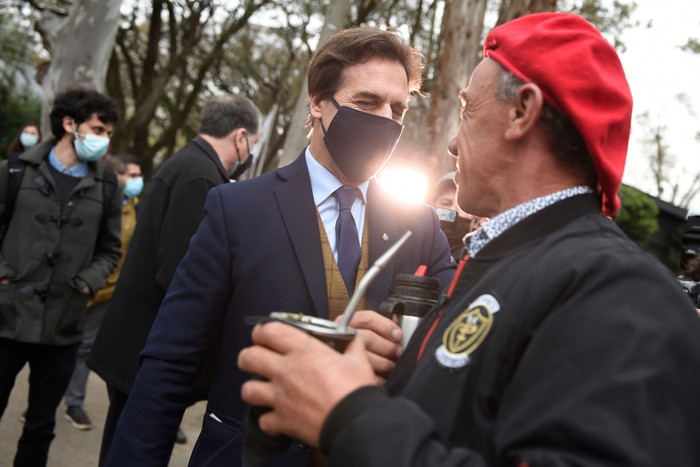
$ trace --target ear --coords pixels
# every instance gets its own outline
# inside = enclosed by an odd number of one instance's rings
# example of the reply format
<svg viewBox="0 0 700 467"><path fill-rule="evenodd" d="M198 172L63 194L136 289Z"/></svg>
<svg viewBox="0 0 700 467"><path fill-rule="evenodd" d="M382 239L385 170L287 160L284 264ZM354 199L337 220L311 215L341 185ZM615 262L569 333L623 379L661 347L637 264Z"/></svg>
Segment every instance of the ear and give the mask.
<svg viewBox="0 0 700 467"><path fill-rule="evenodd" d="M241 127L242 128L237 128L231 131L230 133L223 137L224 138L231 138L231 139L235 144L239 144L241 139L246 137L245 136L245 129Z"/></svg>
<svg viewBox="0 0 700 467"><path fill-rule="evenodd" d="M324 99L317 95L310 96L309 109L310 114L312 118L316 119L320 119L322 114L321 103Z"/></svg>
<svg viewBox="0 0 700 467"><path fill-rule="evenodd" d="M73 118L69 116L64 116L62 120L62 124L63 128L66 132L67 133L72 133L77 130L75 123Z"/></svg>
<svg viewBox="0 0 700 467"><path fill-rule="evenodd" d="M541 89L533 83L527 83L520 88L512 102L512 106L509 112L509 126L505 135L506 139L513 140L519 139L525 136L535 128L541 114L544 103L543 95Z"/></svg>
<svg viewBox="0 0 700 467"><path fill-rule="evenodd" d="M244 128L239 128L236 130L235 136L236 140L240 142L241 144L245 143L246 139L247 130Z"/></svg>

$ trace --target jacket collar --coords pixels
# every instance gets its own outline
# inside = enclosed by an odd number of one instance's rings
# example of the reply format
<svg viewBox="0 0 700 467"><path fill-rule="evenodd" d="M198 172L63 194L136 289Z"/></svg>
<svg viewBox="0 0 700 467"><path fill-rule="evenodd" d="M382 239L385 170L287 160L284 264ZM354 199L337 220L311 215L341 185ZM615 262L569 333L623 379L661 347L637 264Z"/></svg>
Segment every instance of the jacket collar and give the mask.
<svg viewBox="0 0 700 467"><path fill-rule="evenodd" d="M224 181L230 181L230 174L226 172L223 164L219 156L214 149L203 137L197 136L192 141L192 143L202 150L212 161L216 166Z"/></svg>
<svg viewBox="0 0 700 467"><path fill-rule="evenodd" d="M485 246L478 256L473 260L499 255L532 242L536 242L558 230L567 224L583 216L592 215L602 216L600 198L595 194L581 194L565 199L543 209L521 221Z"/></svg>

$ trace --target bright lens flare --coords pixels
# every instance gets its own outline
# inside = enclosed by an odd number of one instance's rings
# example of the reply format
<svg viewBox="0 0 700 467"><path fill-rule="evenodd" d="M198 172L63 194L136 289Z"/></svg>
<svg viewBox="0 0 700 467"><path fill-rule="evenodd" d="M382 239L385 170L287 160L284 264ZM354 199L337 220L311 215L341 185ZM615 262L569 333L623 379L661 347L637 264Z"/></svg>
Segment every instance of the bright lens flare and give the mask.
<svg viewBox="0 0 700 467"><path fill-rule="evenodd" d="M420 203L425 202L428 189L428 177L421 172L413 169L399 168L387 168L380 173L377 177L378 182L382 188L398 199L411 203Z"/></svg>

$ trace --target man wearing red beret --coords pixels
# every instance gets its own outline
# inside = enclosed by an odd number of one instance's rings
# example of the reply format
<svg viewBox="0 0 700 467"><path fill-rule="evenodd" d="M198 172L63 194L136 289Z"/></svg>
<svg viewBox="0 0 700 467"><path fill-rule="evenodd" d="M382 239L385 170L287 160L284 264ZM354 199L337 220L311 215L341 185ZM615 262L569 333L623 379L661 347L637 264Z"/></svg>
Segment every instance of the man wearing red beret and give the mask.
<svg viewBox="0 0 700 467"><path fill-rule="evenodd" d="M319 447L333 466L539 466L543 465L618 466L696 465L700 456L700 322L671 273L645 254L605 217L619 210L618 190L624 168L632 113L632 97L617 54L594 27L576 15L545 12L517 19L491 31L485 41L483 62L474 70L468 87L461 92L461 125L449 148L458 160L458 203L464 211L491 218L469 241L446 305L424 319L384 387L377 386L361 339L355 339L342 355L306 334L279 323L260 324L252 331L255 345L239 353L240 368L263 377L244 384L241 395L250 404L273 409L260 418L260 429L269 434L283 433Z"/></svg>

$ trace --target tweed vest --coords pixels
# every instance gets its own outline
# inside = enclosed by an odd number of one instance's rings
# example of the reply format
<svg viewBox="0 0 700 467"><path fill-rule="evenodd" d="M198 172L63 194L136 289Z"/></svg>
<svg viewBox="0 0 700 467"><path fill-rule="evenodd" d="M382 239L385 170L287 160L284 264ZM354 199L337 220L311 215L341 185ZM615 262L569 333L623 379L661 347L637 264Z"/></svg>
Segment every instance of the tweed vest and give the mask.
<svg viewBox="0 0 700 467"><path fill-rule="evenodd" d="M322 221L317 210L317 218L321 241L327 290L329 319L334 320L342 314L350 299L344 282L336 262ZM364 226L362 237L361 257L355 284L356 288L360 281L367 271L369 260L369 250L368 223L366 218ZM311 454L307 467L326 467L328 459L318 451L314 449ZM365 309L365 296L360 301L359 309Z"/></svg>
<svg viewBox="0 0 700 467"><path fill-rule="evenodd" d="M318 228L320 232L328 300L329 319L333 320L343 312L349 301L349 296L332 251L330 245L323 223L317 211ZM367 270L369 261L368 246L368 223L366 218L363 231L362 238L361 256L355 285L357 286ZM360 309L364 309L365 305L365 298L363 297L360 303Z"/></svg>

